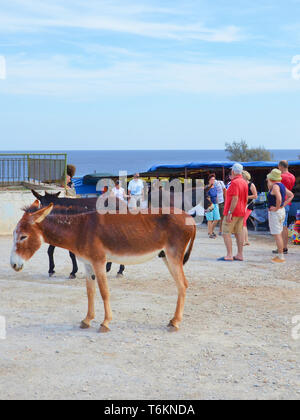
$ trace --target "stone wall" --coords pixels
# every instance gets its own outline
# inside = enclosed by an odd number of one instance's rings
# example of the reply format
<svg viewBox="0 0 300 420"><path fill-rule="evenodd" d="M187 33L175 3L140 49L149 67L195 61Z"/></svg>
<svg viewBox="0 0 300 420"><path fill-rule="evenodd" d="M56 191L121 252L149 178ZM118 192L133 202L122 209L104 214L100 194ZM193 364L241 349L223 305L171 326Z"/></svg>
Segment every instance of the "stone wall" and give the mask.
<svg viewBox="0 0 300 420"><path fill-rule="evenodd" d="M32 191L0 191L0 235L11 235L13 232L18 222L21 218L23 214L22 208L31 204L36 200L31 192ZM51 194L56 191L51 190Z"/></svg>

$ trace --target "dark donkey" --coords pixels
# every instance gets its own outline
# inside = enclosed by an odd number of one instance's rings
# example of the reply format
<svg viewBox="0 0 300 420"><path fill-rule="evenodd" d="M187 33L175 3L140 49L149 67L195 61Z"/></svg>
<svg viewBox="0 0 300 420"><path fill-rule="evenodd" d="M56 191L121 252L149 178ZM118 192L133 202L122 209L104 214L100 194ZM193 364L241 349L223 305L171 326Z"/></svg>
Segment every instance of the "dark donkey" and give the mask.
<svg viewBox="0 0 300 420"><path fill-rule="evenodd" d="M40 202L43 207L48 205L52 203L55 205L59 205L68 207L72 207L73 211L78 213L91 211L95 211L96 207L97 197L83 198L59 198L60 192L54 194L50 194L46 192L44 196L40 195L37 191L31 190L33 194ZM54 252L56 247L50 244L48 249L49 265L49 270L48 272L50 278L55 274ZM70 250L69 253L72 263L72 271L69 276L69 279L75 279L78 271L78 267L76 257ZM125 269L125 265L120 265L119 270L117 274L118 277L122 276ZM106 272L110 271L112 266L111 262L106 263Z"/></svg>

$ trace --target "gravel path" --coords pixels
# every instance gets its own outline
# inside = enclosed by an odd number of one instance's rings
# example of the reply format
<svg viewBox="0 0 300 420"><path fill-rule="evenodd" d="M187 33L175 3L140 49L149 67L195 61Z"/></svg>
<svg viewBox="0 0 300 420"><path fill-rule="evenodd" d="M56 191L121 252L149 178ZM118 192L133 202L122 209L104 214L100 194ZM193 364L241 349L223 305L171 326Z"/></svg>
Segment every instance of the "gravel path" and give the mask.
<svg viewBox="0 0 300 420"><path fill-rule="evenodd" d="M97 301L97 318L90 330L81 331L78 327L86 312L87 303L82 265L77 280L65 280L72 266L66 251L56 250L57 276L51 279L47 277L47 255L45 246L36 254L21 273L16 273L9 267L9 258L12 241L11 237L0 237L0 315L5 316L7 324L7 340L0 340L0 399L93 399L300 399L300 341L292 338L292 318L300 314L300 282L299 269L300 247L292 247L286 266L275 266L269 262L274 241L268 236L251 236L251 246L246 249L246 262L217 262L216 258L224 255L223 239L209 240L205 230L201 228L198 233L191 259L184 269L190 284L187 295L185 314L180 331L172 334L168 332L166 326L175 309L176 297L175 285L163 263L158 259L143 265L127 267L124 279L116 279L117 265L109 275L113 320L110 334L98 334L97 330L104 314L98 292Z"/></svg>

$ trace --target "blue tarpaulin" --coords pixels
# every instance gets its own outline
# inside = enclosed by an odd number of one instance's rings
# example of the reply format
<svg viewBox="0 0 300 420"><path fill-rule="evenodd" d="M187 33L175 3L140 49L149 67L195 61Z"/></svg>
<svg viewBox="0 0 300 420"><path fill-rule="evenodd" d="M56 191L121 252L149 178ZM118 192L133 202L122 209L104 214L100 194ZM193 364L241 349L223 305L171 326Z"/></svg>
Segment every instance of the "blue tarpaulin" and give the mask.
<svg viewBox="0 0 300 420"><path fill-rule="evenodd" d="M74 178L73 181L75 187L76 193L76 194L80 195L93 194L98 194L100 193L96 191L96 185L87 185L83 183L83 178Z"/></svg>

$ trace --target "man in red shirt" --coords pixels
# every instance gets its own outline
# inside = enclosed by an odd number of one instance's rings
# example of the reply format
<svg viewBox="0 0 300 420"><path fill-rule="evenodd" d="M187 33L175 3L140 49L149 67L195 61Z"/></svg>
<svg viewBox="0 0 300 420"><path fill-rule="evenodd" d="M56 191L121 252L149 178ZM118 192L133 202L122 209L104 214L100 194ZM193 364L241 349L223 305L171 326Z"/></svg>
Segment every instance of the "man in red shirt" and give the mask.
<svg viewBox="0 0 300 420"><path fill-rule="evenodd" d="M219 260L225 261L243 261L243 221L246 211L248 199L248 183L242 178L243 166L237 163L232 168L232 181L227 191L224 210L224 216L223 229L222 229L224 241L227 251L227 256ZM235 233L238 249L238 253L234 258L231 235Z"/></svg>
<svg viewBox="0 0 300 420"><path fill-rule="evenodd" d="M294 187L296 182L296 178L293 174L289 172L289 165L287 161L283 160L284 161L280 161L278 167L282 174L282 184L290 191L292 191ZM286 215L282 236L283 237L284 249L284 254L288 254L288 221L290 208L290 204L285 207ZM274 250L276 251L273 251L274 254L278 254L278 250Z"/></svg>

